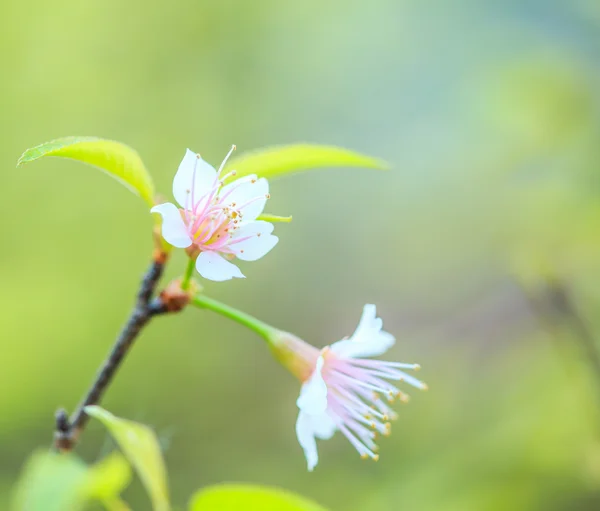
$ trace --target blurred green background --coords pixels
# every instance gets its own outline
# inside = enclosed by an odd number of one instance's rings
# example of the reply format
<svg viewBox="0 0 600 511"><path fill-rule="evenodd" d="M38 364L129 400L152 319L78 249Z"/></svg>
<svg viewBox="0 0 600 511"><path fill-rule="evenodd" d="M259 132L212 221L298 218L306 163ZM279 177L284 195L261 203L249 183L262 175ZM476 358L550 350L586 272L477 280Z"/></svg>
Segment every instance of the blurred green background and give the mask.
<svg viewBox="0 0 600 511"><path fill-rule="evenodd" d="M242 266L247 280L205 284L207 292L322 347L354 331L364 303L376 303L386 329L399 338L390 359L421 363L430 392L417 394L403 409L378 463L363 462L340 435L320 444L321 464L310 475L295 437L297 382L274 362L258 336L202 310L158 319L143 334L102 404L116 414L153 425L164 441L174 502L183 506L196 488L225 480L278 485L309 496L334 510L589 510L600 508L600 423L597 381L582 343L600 335L600 3L596 0L458 1L376 0L232 1L4 0L0 6L1 126L0 377L0 508L5 509L22 463L33 449L50 443L56 407L74 409L128 313L151 250L151 218L141 201L100 173L73 162L48 159L16 171L15 162L25 148L64 135L95 135L127 142L139 151L165 196L170 197L171 179L187 146L217 165L234 142L240 152L267 145L303 141L336 144L387 159L394 167L389 173L344 168L273 180L268 212L295 216L292 224L276 226L281 244L262 261ZM91 462L111 449L105 430L92 423L78 451ZM138 483L125 494L134 509L148 509L147 498ZM181 274L186 259L177 253L166 278ZM561 292L569 293L569 310L552 300Z"/></svg>

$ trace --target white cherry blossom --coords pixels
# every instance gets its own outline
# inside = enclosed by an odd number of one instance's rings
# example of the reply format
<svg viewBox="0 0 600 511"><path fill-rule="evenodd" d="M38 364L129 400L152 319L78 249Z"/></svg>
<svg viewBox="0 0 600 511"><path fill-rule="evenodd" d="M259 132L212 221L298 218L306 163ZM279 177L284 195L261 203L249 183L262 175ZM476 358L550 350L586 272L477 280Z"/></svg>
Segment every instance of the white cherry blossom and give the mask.
<svg viewBox="0 0 600 511"><path fill-rule="evenodd" d="M235 170L223 176L222 171L233 147L217 171L197 154L188 149L173 180L173 194L178 204L165 203L154 206L150 211L162 215L162 235L167 242L178 248L185 248L196 257L196 270L206 279L220 281L244 277L239 268L230 261L236 258L245 261L254 261L263 257L277 244L278 238L272 234L273 224L256 219L262 212L269 197L267 179L249 175L226 184L227 180L235 175Z"/></svg>

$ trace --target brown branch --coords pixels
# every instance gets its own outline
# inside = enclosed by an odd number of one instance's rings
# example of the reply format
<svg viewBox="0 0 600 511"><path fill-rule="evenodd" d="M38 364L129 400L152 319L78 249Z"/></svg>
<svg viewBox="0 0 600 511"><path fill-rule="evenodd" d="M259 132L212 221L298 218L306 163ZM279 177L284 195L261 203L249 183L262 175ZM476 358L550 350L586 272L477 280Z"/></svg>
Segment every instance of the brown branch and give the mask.
<svg viewBox="0 0 600 511"><path fill-rule="evenodd" d="M588 324L578 308L576 302L571 295L567 286L557 278L547 278L541 283L537 293L531 293L523 288L525 296L528 298L534 312L543 319L546 319L551 327L562 325L567 326L576 342L578 342L589 365L590 371L595 383L598 404L600 410L600 352L596 338Z"/></svg>
<svg viewBox="0 0 600 511"><path fill-rule="evenodd" d="M95 379L85 396L70 419L64 410L59 410L56 415L56 427L54 444L57 449L63 451L69 451L73 449L89 418L85 411L85 406L98 404L121 364L143 327L155 316L169 312L174 312L182 309L180 296L175 307L172 297L164 292L153 298L158 282L163 272L167 257L163 251L157 251L154 255L153 261L143 278L137 298L137 302L108 356L99 370Z"/></svg>

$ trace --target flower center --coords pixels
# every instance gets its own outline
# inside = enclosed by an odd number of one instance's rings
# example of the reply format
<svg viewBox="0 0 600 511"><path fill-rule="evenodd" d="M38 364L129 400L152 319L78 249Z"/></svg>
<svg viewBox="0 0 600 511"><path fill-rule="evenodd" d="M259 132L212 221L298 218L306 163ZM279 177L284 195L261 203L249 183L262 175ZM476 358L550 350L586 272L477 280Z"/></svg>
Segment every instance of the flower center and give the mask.
<svg viewBox="0 0 600 511"><path fill-rule="evenodd" d="M235 176L236 172L232 171L221 177L221 173L229 156L235 147L234 145L218 170L210 190L200 197L194 196L194 186L196 178L196 167L193 172L191 189L187 190L186 206L180 211L188 232L194 243L200 250L218 251L227 254L233 253L227 246L249 238L239 237L232 241L234 233L238 230L243 220L243 215L244 208L257 201L269 198L268 194L255 197L242 204L238 204L232 200L232 193L241 186L249 182L249 179L239 179L230 186L226 192L222 194L222 188L228 178ZM254 183L257 179L251 178L250 182Z"/></svg>

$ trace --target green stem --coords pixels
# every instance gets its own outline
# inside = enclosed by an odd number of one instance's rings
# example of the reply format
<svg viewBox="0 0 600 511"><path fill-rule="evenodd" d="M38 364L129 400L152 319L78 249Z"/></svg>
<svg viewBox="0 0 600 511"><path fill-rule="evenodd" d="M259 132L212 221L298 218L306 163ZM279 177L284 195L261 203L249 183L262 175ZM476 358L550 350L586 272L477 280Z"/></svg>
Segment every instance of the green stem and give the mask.
<svg viewBox="0 0 600 511"><path fill-rule="evenodd" d="M195 267L195 260L191 258L190 257L182 282L181 287L184 291L189 289L190 283Z"/></svg>
<svg viewBox="0 0 600 511"><path fill-rule="evenodd" d="M270 342L277 329L265 323L250 315L232 307L202 294L199 294L192 298L191 304L197 307L211 310L235 321L249 328Z"/></svg>

